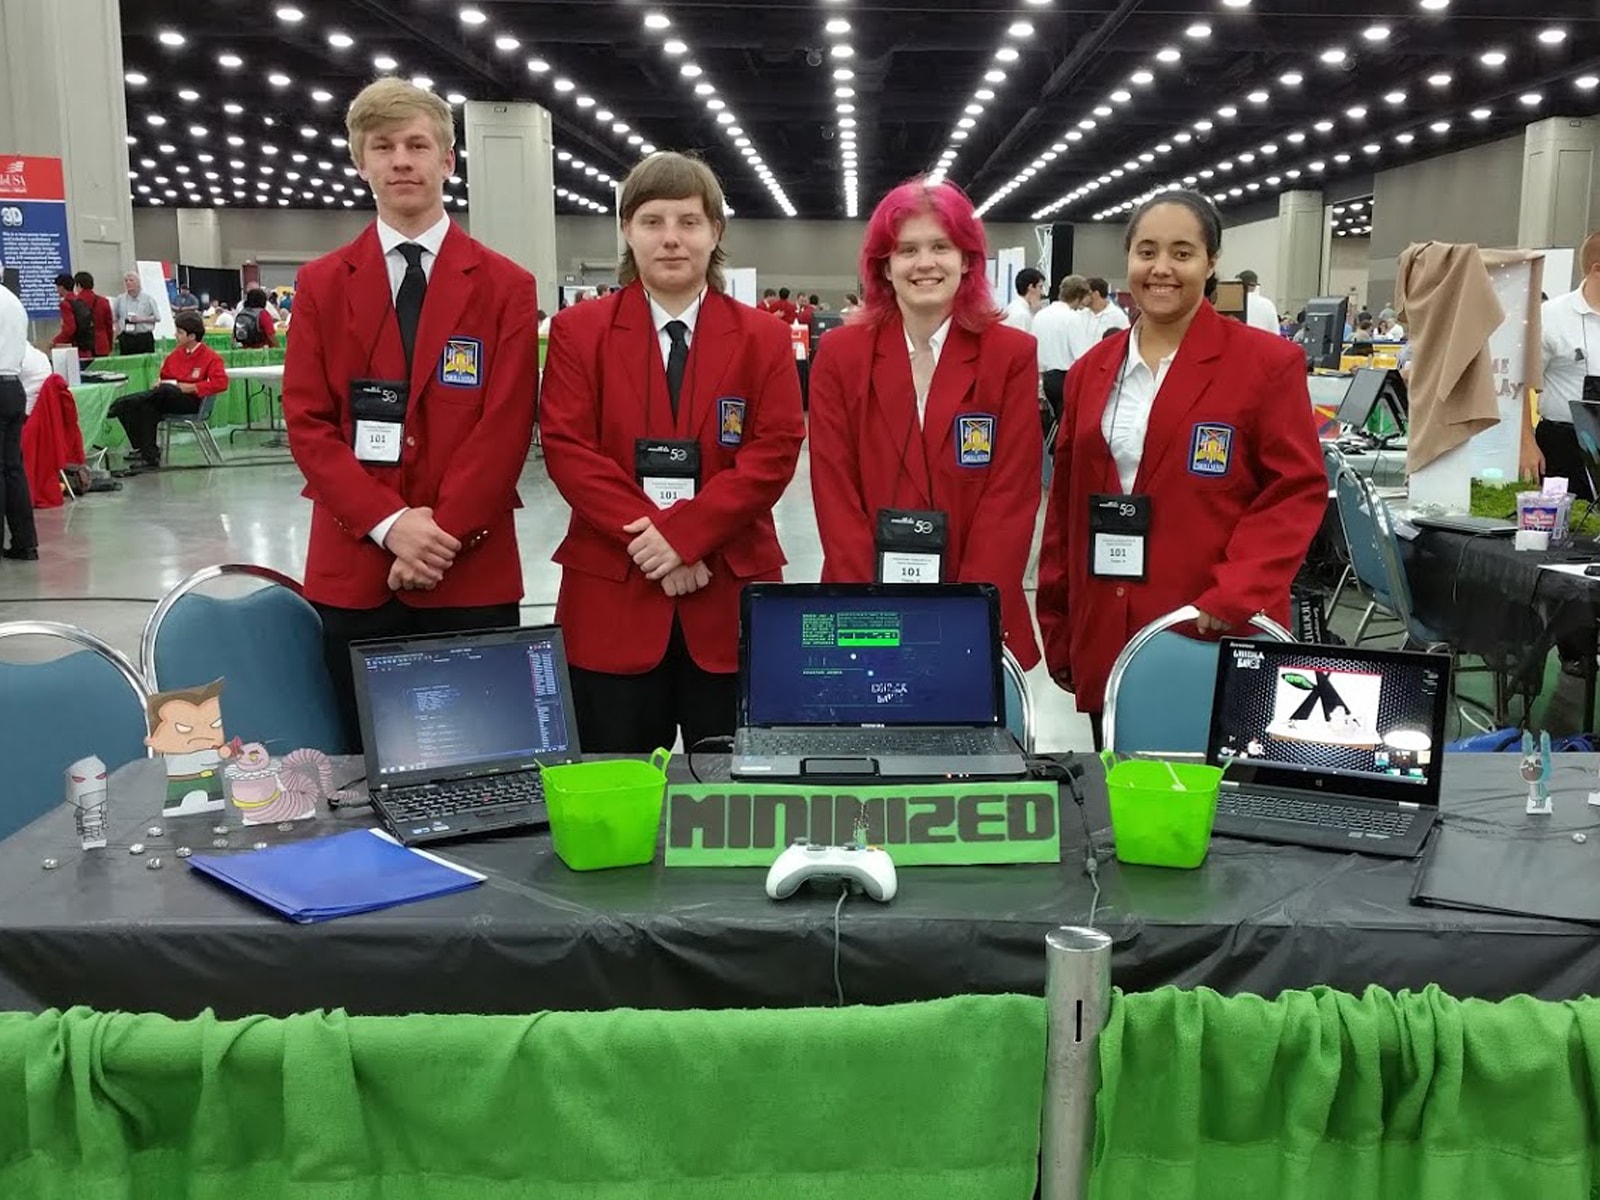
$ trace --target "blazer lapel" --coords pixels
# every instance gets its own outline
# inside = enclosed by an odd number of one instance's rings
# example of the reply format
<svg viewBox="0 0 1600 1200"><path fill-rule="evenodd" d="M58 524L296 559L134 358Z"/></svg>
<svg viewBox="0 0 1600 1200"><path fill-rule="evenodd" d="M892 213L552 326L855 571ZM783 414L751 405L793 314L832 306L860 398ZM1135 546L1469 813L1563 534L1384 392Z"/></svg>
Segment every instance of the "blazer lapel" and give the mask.
<svg viewBox="0 0 1600 1200"><path fill-rule="evenodd" d="M717 413L719 397L733 357L740 344L734 302L726 296L707 288L696 321L676 422L676 435L681 438L699 439L707 420ZM747 404L745 419L749 419L748 396L740 396Z"/></svg>
<svg viewBox="0 0 1600 1200"><path fill-rule="evenodd" d="M1097 481L1086 490L1114 493L1122 491L1116 465L1103 431L1105 413L1118 382L1127 351L1128 332L1119 334L1121 351L1115 358L1102 357L1098 370L1084 385L1084 391L1077 409L1079 426L1074 445L1086 448L1088 458L1081 467L1086 477ZM1074 474L1080 469L1079 464L1074 459ZM1093 477L1086 474L1090 470L1097 472Z"/></svg>
<svg viewBox="0 0 1600 1200"><path fill-rule="evenodd" d="M471 273L477 266L478 256L472 243L452 222L429 277L410 370L410 399L414 404L434 375L448 338L460 328L460 322L472 295ZM482 363L479 370L485 369L488 364Z"/></svg>
<svg viewBox="0 0 1600 1200"><path fill-rule="evenodd" d="M954 454L951 433L957 411L974 386L979 345L978 336L952 323L940 354L931 385L923 423L923 442L928 462L937 463L946 454Z"/></svg>
<svg viewBox="0 0 1600 1200"><path fill-rule="evenodd" d="M646 294L636 280L618 296L611 326L616 339L609 345L603 369L619 371L622 380L618 387L606 390L606 397L625 396L635 398L638 407L632 417L641 436L663 436L651 431L668 429L670 406L664 365Z"/></svg>
<svg viewBox="0 0 1600 1200"><path fill-rule="evenodd" d="M1189 418L1213 382L1221 356L1225 337L1224 320L1208 303L1202 302L1155 399L1147 429L1135 490L1142 490L1177 444L1187 450L1188 434L1192 427Z"/></svg>
<svg viewBox="0 0 1600 1200"><path fill-rule="evenodd" d="M380 378L397 377L402 359L401 345L387 270L374 224L369 226L363 235L347 247L344 261L350 273L345 290L348 328L355 333L354 345L361 347L366 359L347 363L349 378L376 377Z"/></svg>
<svg viewBox="0 0 1600 1200"><path fill-rule="evenodd" d="M900 473L900 454L904 456L904 475L920 498L918 504L933 506L934 498L927 493L931 484L923 438L918 436L915 389L902 321L896 315L878 328L871 371L870 389L876 413L866 419L882 422L897 454L894 470ZM900 481L898 475L889 490L897 494Z"/></svg>

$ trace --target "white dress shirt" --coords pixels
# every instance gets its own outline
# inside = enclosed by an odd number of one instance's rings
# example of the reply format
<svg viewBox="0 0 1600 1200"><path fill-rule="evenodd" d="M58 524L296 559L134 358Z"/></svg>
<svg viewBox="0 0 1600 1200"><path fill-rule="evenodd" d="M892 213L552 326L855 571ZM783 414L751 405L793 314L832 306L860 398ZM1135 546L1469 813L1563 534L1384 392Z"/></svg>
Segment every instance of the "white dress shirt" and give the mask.
<svg viewBox="0 0 1600 1200"><path fill-rule="evenodd" d="M431 280L431 273L450 226L450 220L446 213L428 230L413 238L408 238L379 219L376 223L377 232L383 253L391 287L391 298L397 300L407 267L406 259L397 249L401 244L412 242L422 246L421 265L425 278ZM368 536L381 546L393 525L408 509L402 508L373 527Z"/></svg>
<svg viewBox="0 0 1600 1200"><path fill-rule="evenodd" d="M1543 304L1541 310L1541 339L1544 387L1539 396L1538 406L1540 418L1566 423L1571 423L1571 403L1582 398L1585 377L1599 373L1600 356L1600 313L1590 307L1581 288L1557 297Z"/></svg>
<svg viewBox="0 0 1600 1200"><path fill-rule="evenodd" d="M1275 303L1265 296L1257 289L1247 292L1246 303L1246 323L1252 327L1276 334L1280 332L1279 315Z"/></svg>
<svg viewBox="0 0 1600 1200"><path fill-rule="evenodd" d="M112 298L114 326L117 333L153 332L159 320L158 306L153 296L142 290L136 295L130 295L125 291Z"/></svg>
<svg viewBox="0 0 1600 1200"><path fill-rule="evenodd" d="M1061 301L1054 301L1035 314L1032 331L1038 344L1038 364L1040 372L1069 370L1081 352L1078 347L1085 339L1081 331L1086 323L1087 309L1076 309Z"/></svg>
<svg viewBox="0 0 1600 1200"><path fill-rule="evenodd" d="M1082 311L1084 320L1073 329L1073 361L1085 354L1110 333L1128 328L1130 323L1124 311L1108 300L1103 308L1097 313L1087 306Z"/></svg>
<svg viewBox="0 0 1600 1200"><path fill-rule="evenodd" d="M947 317L929 337L929 348L935 372L951 325L951 318ZM927 401L925 396L917 397L917 415L919 428L923 425ZM915 353L915 346L908 331L905 335L908 358Z"/></svg>
<svg viewBox="0 0 1600 1200"><path fill-rule="evenodd" d="M687 308L675 317L669 313L652 297L648 297L653 326L656 330L664 368L669 364L672 340L665 327L674 319L683 322L687 327L686 346L692 346L694 334L706 289L703 288Z"/></svg>
<svg viewBox="0 0 1600 1200"><path fill-rule="evenodd" d="M1004 324L1025 332L1031 332L1034 312L1025 297L1018 296L1009 305L1003 319Z"/></svg>
<svg viewBox="0 0 1600 1200"><path fill-rule="evenodd" d="M26 394L26 413L31 414L35 407L44 383L54 371L50 358L40 350L30 344L26 348L19 376Z"/></svg>
<svg viewBox="0 0 1600 1200"><path fill-rule="evenodd" d="M1153 374L1140 353L1139 330L1136 326L1129 336L1127 357L1107 402L1101 428L1117 468L1123 493L1131 493L1138 474L1151 412L1157 396L1174 360L1176 351L1160 359Z"/></svg>
<svg viewBox="0 0 1600 1200"><path fill-rule="evenodd" d="M27 338L29 323L28 315L20 299L7 288L0 287L0 376L19 377L28 344Z"/></svg>

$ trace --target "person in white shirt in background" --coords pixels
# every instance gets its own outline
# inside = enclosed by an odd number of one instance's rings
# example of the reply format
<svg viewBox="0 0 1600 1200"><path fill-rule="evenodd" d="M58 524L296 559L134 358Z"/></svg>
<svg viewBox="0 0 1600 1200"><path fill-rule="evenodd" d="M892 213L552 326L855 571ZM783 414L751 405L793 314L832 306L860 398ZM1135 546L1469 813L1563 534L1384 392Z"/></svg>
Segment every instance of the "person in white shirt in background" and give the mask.
<svg viewBox="0 0 1600 1200"><path fill-rule="evenodd" d="M1034 316L1044 303L1045 279L1043 273L1034 268L1023 268L1015 278L1016 297L1006 310L1003 323L1024 332L1031 332Z"/></svg>
<svg viewBox="0 0 1600 1200"><path fill-rule="evenodd" d="M0 554L4 558L33 560L38 558L37 536L30 490L24 467L21 442L22 428L27 416L27 402L21 375L26 356L29 319L21 300L8 289L0 286L0 489L3 493L4 532L9 531L9 543Z"/></svg>
<svg viewBox="0 0 1600 1200"><path fill-rule="evenodd" d="M1068 275L1060 283L1057 300L1041 309L1034 317L1032 331L1037 342L1037 353L1043 393L1052 413L1052 423L1058 422L1061 416L1066 375L1086 343L1085 330L1089 314L1084 306L1090 295L1088 280L1078 275Z"/></svg>
<svg viewBox="0 0 1600 1200"><path fill-rule="evenodd" d="M1077 351L1075 358L1080 356L1111 333L1129 328L1130 322L1125 312L1110 299L1110 289L1108 281L1101 277L1088 277L1086 282L1090 292L1084 307L1083 335L1085 342Z"/></svg>
<svg viewBox="0 0 1600 1200"><path fill-rule="evenodd" d="M1244 270L1238 274L1237 279L1246 285L1246 324L1276 334L1280 331L1279 315L1275 303L1261 293L1258 274L1252 270Z"/></svg>
<svg viewBox="0 0 1600 1200"><path fill-rule="evenodd" d="M44 383L54 371L51 361L42 351L30 344L25 349L19 375L26 396L25 410L30 416L35 408Z"/></svg>
<svg viewBox="0 0 1600 1200"><path fill-rule="evenodd" d="M1538 393L1537 422L1523 428L1519 466L1522 479L1567 478L1569 491L1581 499L1593 499L1584 455L1573 422L1571 404L1594 394L1596 386L1586 383L1591 376L1600 375L1600 232L1594 232L1582 243L1578 256L1581 279L1577 289L1544 302L1541 309L1541 346L1543 389Z"/></svg>
<svg viewBox="0 0 1600 1200"><path fill-rule="evenodd" d="M1405 330L1397 320L1397 313L1391 308L1385 308L1380 312L1375 340L1386 342L1399 342L1405 340L1406 334Z"/></svg>

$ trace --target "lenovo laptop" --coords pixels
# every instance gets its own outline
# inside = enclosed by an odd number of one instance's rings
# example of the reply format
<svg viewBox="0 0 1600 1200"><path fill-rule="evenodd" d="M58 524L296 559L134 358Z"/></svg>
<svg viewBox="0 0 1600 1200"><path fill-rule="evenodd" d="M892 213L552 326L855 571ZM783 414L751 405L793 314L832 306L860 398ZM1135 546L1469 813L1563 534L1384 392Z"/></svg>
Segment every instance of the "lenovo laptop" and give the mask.
<svg viewBox="0 0 1600 1200"><path fill-rule="evenodd" d="M1451 664L1448 656L1224 638L1220 646L1207 762L1225 767L1214 830L1225 836L1401 858L1416 857L1437 817L1445 726L1451 690Z"/></svg>
<svg viewBox="0 0 1600 1200"><path fill-rule="evenodd" d="M558 626L545 626L352 643L350 649L369 789L374 808L392 834L407 846L511 829L543 827L548 823L540 771L543 766L578 761L581 755L562 635Z"/></svg>
<svg viewBox="0 0 1600 1200"><path fill-rule="evenodd" d="M989 585L753 584L742 592L739 695L740 719L731 770L741 780L884 779L898 781L1019 778L1028 772L1024 753L1007 728L998 590Z"/></svg>

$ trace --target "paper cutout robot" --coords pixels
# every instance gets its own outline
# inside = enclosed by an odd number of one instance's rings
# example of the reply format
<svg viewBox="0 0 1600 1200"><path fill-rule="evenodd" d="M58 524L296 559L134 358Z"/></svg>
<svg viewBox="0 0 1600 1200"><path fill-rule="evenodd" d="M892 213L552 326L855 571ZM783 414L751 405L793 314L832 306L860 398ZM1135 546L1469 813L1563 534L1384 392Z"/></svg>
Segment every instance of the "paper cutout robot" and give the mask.
<svg viewBox="0 0 1600 1200"><path fill-rule="evenodd" d="M145 739L146 745L164 757L168 779L164 816L217 811L224 807L221 768L223 759L233 756L239 743L229 744L224 733L220 699L224 681L219 679L200 688L152 694L146 705L151 734Z"/></svg>
<svg viewBox="0 0 1600 1200"><path fill-rule="evenodd" d="M1532 733L1525 730L1522 740L1521 776L1528 784L1528 793L1525 811L1527 815L1552 815L1553 808L1549 787L1549 780L1552 774L1551 753L1551 740L1548 732L1541 732L1536 750Z"/></svg>
<svg viewBox="0 0 1600 1200"><path fill-rule="evenodd" d="M66 770L66 800L73 807L75 822L82 849L87 850L104 848L106 844L107 784L107 767L98 756L89 756L76 761Z"/></svg>

